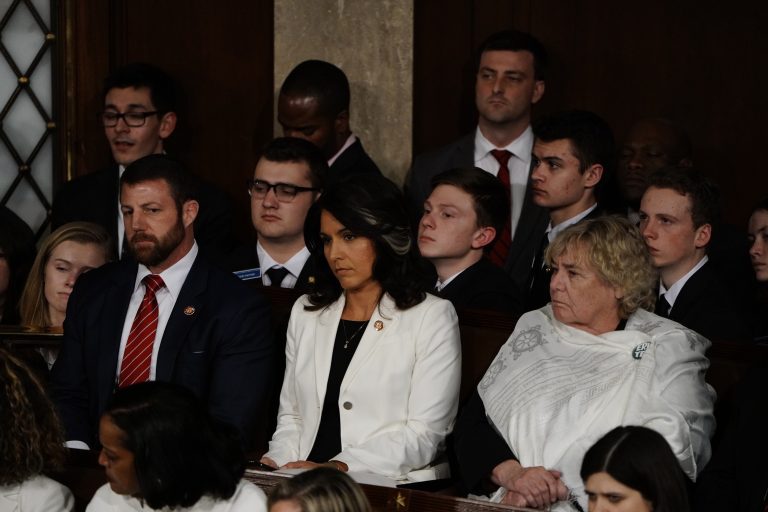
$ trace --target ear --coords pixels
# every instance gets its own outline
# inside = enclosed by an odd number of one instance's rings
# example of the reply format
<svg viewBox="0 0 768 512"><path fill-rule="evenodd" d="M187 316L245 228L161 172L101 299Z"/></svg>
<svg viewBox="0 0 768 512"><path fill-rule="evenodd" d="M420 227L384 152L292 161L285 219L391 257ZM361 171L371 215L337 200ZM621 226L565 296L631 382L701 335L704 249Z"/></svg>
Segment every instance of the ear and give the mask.
<svg viewBox="0 0 768 512"><path fill-rule="evenodd" d="M199 211L199 203L194 200L188 200L182 204L182 220L186 229L193 223L197 216Z"/></svg>
<svg viewBox="0 0 768 512"><path fill-rule="evenodd" d="M618 300L620 300L624 298L625 294L623 289L619 287L614 287L614 297Z"/></svg>
<svg viewBox="0 0 768 512"><path fill-rule="evenodd" d="M711 232L712 228L710 224L704 224L696 229L695 238L694 237L695 248L700 249L705 247L709 244L711 237Z"/></svg>
<svg viewBox="0 0 768 512"><path fill-rule="evenodd" d="M177 121L177 117L175 112L168 112L164 114L160 120L160 124L159 135L161 139L166 139L172 134L175 129Z"/></svg>
<svg viewBox="0 0 768 512"><path fill-rule="evenodd" d="M600 164L594 164L587 168L583 174L584 180L584 185L588 188L592 188L596 186L601 180L604 172L604 167Z"/></svg>
<svg viewBox="0 0 768 512"><path fill-rule="evenodd" d="M489 244L495 239L496 235L496 229L493 227L487 226L489 227L482 227L477 229L473 235L471 246L472 249L480 249Z"/></svg>
<svg viewBox="0 0 768 512"><path fill-rule="evenodd" d="M337 115L334 121L334 125L336 133L345 134L349 132L349 110L343 110Z"/></svg>
<svg viewBox="0 0 768 512"><path fill-rule="evenodd" d="M545 82L542 80L537 80L534 82L534 86L533 95L531 101L532 105L536 103L540 100L543 95L545 91Z"/></svg>

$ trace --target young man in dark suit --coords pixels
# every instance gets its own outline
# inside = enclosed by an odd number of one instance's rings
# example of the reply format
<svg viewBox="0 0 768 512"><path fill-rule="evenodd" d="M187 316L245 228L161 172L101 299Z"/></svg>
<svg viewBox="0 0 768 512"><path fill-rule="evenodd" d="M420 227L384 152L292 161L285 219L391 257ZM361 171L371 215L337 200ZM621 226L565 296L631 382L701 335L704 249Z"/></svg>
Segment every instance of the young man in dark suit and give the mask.
<svg viewBox="0 0 768 512"><path fill-rule="evenodd" d="M115 243L114 251L120 259L127 254L122 216L119 206L119 180L127 165L147 155L164 153L166 140L174 133L177 123L176 88L172 79L163 71L149 64L133 63L118 69L105 79L103 91L103 112L99 115L115 163L103 170L87 174L65 183L56 196L52 206L51 220L53 229L71 221L89 221L104 226ZM204 254L217 262L233 245L231 204L225 193L209 184L200 187L200 210L195 223L196 239Z"/></svg>
<svg viewBox="0 0 768 512"><path fill-rule="evenodd" d="M305 293L310 292L314 281L314 264L304 239L304 223L310 208L322 193L328 169L325 159L319 149L310 142L299 138L283 137L271 141L263 150L248 185L251 198L251 218L258 237L256 247L251 246L238 251L229 265L242 279L258 279L264 286L294 288Z"/></svg>
<svg viewBox="0 0 768 512"><path fill-rule="evenodd" d="M420 215L422 206L430 191L430 180L439 173L456 167L478 167L499 178L509 190L511 205L507 223L499 232L490 256L495 263L505 269L521 288L525 285L531 261L547 222L547 211L533 204L528 186L532 149L534 137L530 125L532 105L538 102L544 94L547 57L544 47L531 35L513 30L506 30L490 36L478 49L476 59L475 101L479 116L477 130L436 151L415 157L406 186L406 191L415 221Z"/></svg>
<svg viewBox="0 0 768 512"><path fill-rule="evenodd" d="M133 258L105 265L82 276L70 297L60 354L51 374L51 393L73 447L97 446L98 420L115 388L149 380L171 381L186 386L207 402L214 416L237 427L247 445L253 441L253 431L271 380L273 344L270 332L269 308L260 295L229 274L211 265L199 251L194 237L193 224L199 210L196 193L181 164L163 155L150 155L134 162L122 173L120 198L127 242Z"/></svg>
<svg viewBox="0 0 768 512"><path fill-rule="evenodd" d="M424 211L419 227L418 245L422 255L432 262L437 273L436 295L451 301L456 308L500 311L516 316L522 313L522 302L519 290L509 276L500 268L483 256L495 240L497 231L504 226L509 210L506 192L502 184L491 175L480 169L468 167L453 169L437 175L432 179L433 189L424 204Z"/></svg>
<svg viewBox="0 0 768 512"><path fill-rule="evenodd" d="M341 69L328 62L317 60L308 60L297 65L284 80L279 93L277 118L285 136L302 138L311 142L320 148L328 162L329 169L328 182L332 183L351 173L380 173L379 169L365 151L359 139L352 132L350 126L350 89L348 79Z"/></svg>
<svg viewBox="0 0 768 512"><path fill-rule="evenodd" d="M535 141L532 153L531 189L534 204L549 211L549 223L541 239L541 244L533 260L526 289L526 310L538 309L550 302L549 284L551 279L549 269L545 267L543 255L547 246L560 232L584 219L596 217L602 213L598 200L598 192L608 175L612 172L615 155L614 139L610 128L606 122L594 113L585 111L567 111L550 115L537 121L534 126Z"/></svg>
<svg viewBox="0 0 768 512"><path fill-rule="evenodd" d="M668 168L653 174L640 203L640 228L645 239L653 262L660 274L659 295L655 313L674 320L708 338L716 340L750 340L747 317L740 307L728 283L723 281L707 257L707 249L719 216L719 194L715 185L701 174L692 169Z"/></svg>

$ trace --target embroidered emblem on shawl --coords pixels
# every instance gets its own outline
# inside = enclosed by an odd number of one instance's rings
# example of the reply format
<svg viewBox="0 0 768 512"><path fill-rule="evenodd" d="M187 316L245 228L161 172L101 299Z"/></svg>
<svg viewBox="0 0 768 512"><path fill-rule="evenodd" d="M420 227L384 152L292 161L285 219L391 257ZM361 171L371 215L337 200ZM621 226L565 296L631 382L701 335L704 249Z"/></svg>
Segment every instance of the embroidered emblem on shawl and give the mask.
<svg viewBox="0 0 768 512"><path fill-rule="evenodd" d="M513 360L517 360L524 352L531 352L539 346L543 345L546 341L540 331L541 327L538 325L523 331L513 340L511 347L514 353Z"/></svg>

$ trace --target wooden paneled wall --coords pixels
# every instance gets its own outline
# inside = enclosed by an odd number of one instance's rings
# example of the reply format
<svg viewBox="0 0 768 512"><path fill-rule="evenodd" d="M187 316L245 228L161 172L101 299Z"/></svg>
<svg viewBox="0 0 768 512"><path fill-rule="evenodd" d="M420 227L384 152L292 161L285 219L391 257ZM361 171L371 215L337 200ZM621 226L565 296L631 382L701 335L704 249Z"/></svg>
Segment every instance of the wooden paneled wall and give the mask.
<svg viewBox="0 0 768 512"><path fill-rule="evenodd" d="M625 2L606 0L458 0L450 2L427 0L415 3L414 154L440 146L473 129L475 123L473 99L474 70L470 67L473 50L489 33L509 27L530 32L543 42L550 52L551 65L546 94L533 115L571 108L591 109L607 119L620 141L635 119L651 116L670 117L687 129L694 143L694 163L718 182L723 193L726 220L744 228L751 205L768 194L768 175L757 153L768 146L768 94L768 68L764 65L768 44L765 28L768 18L768 3L755 0L744 0L728 4L696 0Z"/></svg>

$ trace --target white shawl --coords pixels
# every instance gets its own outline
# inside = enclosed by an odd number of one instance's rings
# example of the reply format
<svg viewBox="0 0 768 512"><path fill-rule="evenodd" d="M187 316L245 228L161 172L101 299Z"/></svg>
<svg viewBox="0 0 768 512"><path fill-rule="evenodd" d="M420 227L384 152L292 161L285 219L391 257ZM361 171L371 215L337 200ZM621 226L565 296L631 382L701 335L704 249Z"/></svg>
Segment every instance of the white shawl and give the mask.
<svg viewBox="0 0 768 512"><path fill-rule="evenodd" d="M540 466L561 471L562 479L585 509L587 505L579 473L583 455L594 442L617 425L642 425L656 430L666 438L685 472L694 480L699 469L703 468L710 456L709 438L714 429L713 406L715 392L703 379L709 362L704 355L709 341L676 323L640 309L629 318L625 330L610 332L597 336L568 326L554 319L550 305L522 316L512 334L495 358L478 387L489 420L507 442L523 467ZM562 503L551 510L569 510L569 505ZM503 491L496 494L498 500L503 496Z"/></svg>

